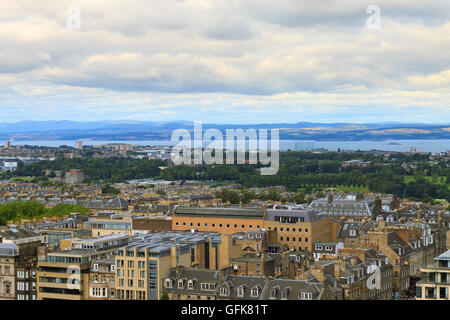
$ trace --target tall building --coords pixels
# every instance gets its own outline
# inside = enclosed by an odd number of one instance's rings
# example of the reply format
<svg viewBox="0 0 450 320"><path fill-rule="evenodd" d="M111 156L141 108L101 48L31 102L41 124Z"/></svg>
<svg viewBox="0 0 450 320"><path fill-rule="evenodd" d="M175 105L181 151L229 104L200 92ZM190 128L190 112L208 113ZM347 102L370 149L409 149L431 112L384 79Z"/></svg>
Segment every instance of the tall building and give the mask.
<svg viewBox="0 0 450 320"><path fill-rule="evenodd" d="M65 175L65 183L70 184L77 184L82 183L84 179L84 175L82 171L80 170L69 170L71 171L67 171Z"/></svg>
<svg viewBox="0 0 450 320"><path fill-rule="evenodd" d="M120 250L115 258L116 272L115 278L116 298L120 300L159 300L162 294L161 287L162 280L168 273L171 268L180 265L191 266L191 254L190 245L181 243L171 242L151 241L157 239L152 237L145 239L144 236L141 240L135 241L128 246Z"/></svg>
<svg viewBox="0 0 450 320"><path fill-rule="evenodd" d="M76 142L75 143L75 148L79 150L83 149L83 143L82 141L78 141Z"/></svg>
<svg viewBox="0 0 450 320"><path fill-rule="evenodd" d="M0 300L14 300L16 292L15 287L15 261L18 256L18 252L16 244L10 244L0 243Z"/></svg>
<svg viewBox="0 0 450 320"><path fill-rule="evenodd" d="M434 259L435 261L434 265L421 268L423 279L416 283L416 300L450 300L450 250L446 251Z"/></svg>
<svg viewBox="0 0 450 320"><path fill-rule="evenodd" d="M5 141L7 142L4 142L4 148L6 149L10 148L11 145L9 141Z"/></svg>
<svg viewBox="0 0 450 320"><path fill-rule="evenodd" d="M38 300L51 300L55 299L64 300L84 300L89 299L89 276L94 260L107 259L114 255L121 248L128 244L130 236L120 234L96 238L82 239L70 239L61 241L61 245L62 251L49 252L46 258L38 262L38 279L37 284L38 292L37 296Z"/></svg>

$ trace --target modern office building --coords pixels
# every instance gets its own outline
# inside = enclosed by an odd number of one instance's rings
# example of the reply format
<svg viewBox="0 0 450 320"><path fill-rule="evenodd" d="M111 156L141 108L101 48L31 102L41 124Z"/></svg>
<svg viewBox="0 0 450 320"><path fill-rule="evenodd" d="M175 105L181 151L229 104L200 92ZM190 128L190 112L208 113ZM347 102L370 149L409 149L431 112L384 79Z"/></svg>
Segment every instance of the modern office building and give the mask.
<svg viewBox="0 0 450 320"><path fill-rule="evenodd" d="M298 210L288 210L268 209L264 223L264 228L268 230L273 230L277 231L279 245L285 245L290 249L299 250L297 251L307 250L311 252L313 249L313 242L318 241L332 241L334 238L335 230L333 222L331 218L321 215L317 211L310 208L306 208Z"/></svg>
<svg viewBox="0 0 450 320"><path fill-rule="evenodd" d="M435 261L434 265L421 268L423 279L416 283L416 300L450 300L450 250L446 251L434 259Z"/></svg>
<svg viewBox="0 0 450 320"><path fill-rule="evenodd" d="M38 279L37 283L38 291L38 300L58 299L69 300L83 300L89 298L89 276L94 260L107 259L116 254L119 249L125 246L129 243L130 235L110 235L102 237L86 239L74 239L62 240L61 247L63 251L49 252L44 260L38 262Z"/></svg>
<svg viewBox="0 0 450 320"><path fill-rule="evenodd" d="M249 230L262 229L264 224L265 210L258 208L246 208L240 207L236 208L232 207L223 208L211 207L206 208L194 207L177 207L173 216L172 217L172 230L187 230L195 228L199 231L210 232L230 233L243 232Z"/></svg>

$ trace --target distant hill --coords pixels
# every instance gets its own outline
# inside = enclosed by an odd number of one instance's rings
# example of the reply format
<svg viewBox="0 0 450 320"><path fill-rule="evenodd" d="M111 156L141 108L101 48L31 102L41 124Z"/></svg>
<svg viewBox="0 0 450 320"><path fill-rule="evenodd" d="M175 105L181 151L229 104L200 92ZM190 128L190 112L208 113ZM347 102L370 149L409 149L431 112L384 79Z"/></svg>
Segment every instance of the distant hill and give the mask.
<svg viewBox="0 0 450 320"><path fill-rule="evenodd" d="M65 121L25 121L14 123L0 123L0 140L75 140L80 139L89 140L170 140L173 130L180 128L193 130L193 122L185 121L152 122L140 121L130 121L105 121L87 122ZM296 123L239 124L203 124L203 129L215 128L221 130L225 134L225 129L235 129L240 128L245 130L250 128L265 129L280 128L280 139L287 140L368 140L450 139L450 124L393 123L364 123L360 124L350 123L322 123L298 122Z"/></svg>

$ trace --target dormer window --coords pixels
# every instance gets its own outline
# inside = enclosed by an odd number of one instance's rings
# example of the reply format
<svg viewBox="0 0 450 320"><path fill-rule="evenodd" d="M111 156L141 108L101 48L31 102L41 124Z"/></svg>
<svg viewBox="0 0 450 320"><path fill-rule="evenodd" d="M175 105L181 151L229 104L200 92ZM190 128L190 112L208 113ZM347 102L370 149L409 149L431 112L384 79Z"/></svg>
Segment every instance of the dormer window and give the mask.
<svg viewBox="0 0 450 320"><path fill-rule="evenodd" d="M251 289L251 297L259 297L260 292L259 291L259 287L255 287Z"/></svg>
<svg viewBox="0 0 450 320"><path fill-rule="evenodd" d="M279 288L278 286L273 288L272 288L270 292L270 299L275 299L277 298L278 290L279 292Z"/></svg>
<svg viewBox="0 0 450 320"><path fill-rule="evenodd" d="M220 288L220 295L228 295L228 291L227 287L224 286Z"/></svg>
<svg viewBox="0 0 450 320"><path fill-rule="evenodd" d="M288 287L284 289L282 293L282 298L283 300L287 300L290 293L291 289L292 288Z"/></svg>
<svg viewBox="0 0 450 320"><path fill-rule="evenodd" d="M353 230L353 229L349 231L350 236L356 236L356 230Z"/></svg>
<svg viewBox="0 0 450 320"><path fill-rule="evenodd" d="M238 286L237 292L237 296L243 298L241 297L245 297L244 296L245 287L244 286L240 286L239 288Z"/></svg>
<svg viewBox="0 0 450 320"><path fill-rule="evenodd" d="M196 280L194 279L192 279L188 281L188 288L189 290L193 290L194 288L194 287Z"/></svg>
<svg viewBox="0 0 450 320"><path fill-rule="evenodd" d="M178 289L182 289L184 286L184 281L185 280L181 279L179 280L178 281Z"/></svg>
<svg viewBox="0 0 450 320"><path fill-rule="evenodd" d="M301 292L300 296L302 300L312 300L312 293L302 292Z"/></svg>
<svg viewBox="0 0 450 320"><path fill-rule="evenodd" d="M166 279L164 282L165 289L166 288L172 288L173 284L173 280L169 279Z"/></svg>
<svg viewBox="0 0 450 320"><path fill-rule="evenodd" d="M98 264L94 264L93 267L94 270L98 270Z"/></svg>

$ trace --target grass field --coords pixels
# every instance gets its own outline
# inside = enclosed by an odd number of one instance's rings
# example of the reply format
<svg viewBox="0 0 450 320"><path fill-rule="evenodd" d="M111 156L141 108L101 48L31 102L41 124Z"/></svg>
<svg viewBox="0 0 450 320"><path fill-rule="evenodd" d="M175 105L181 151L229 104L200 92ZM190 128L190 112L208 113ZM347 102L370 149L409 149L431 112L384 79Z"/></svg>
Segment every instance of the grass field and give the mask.
<svg viewBox="0 0 450 320"><path fill-rule="evenodd" d="M9 180L14 181L29 181L33 180L33 177L13 177Z"/></svg>
<svg viewBox="0 0 450 320"><path fill-rule="evenodd" d="M335 189L340 190L344 192L357 193L357 192L362 193L368 193L369 191L368 187L366 186L357 187L355 186L340 186L335 188Z"/></svg>
<svg viewBox="0 0 450 320"><path fill-rule="evenodd" d="M447 177L442 176L438 177L436 181L435 182L433 181L433 177L429 176L424 176L424 179L434 183L440 184L443 185L447 183L446 178ZM409 176L404 176L404 182L406 183L413 182L415 181L415 177L411 175Z"/></svg>

